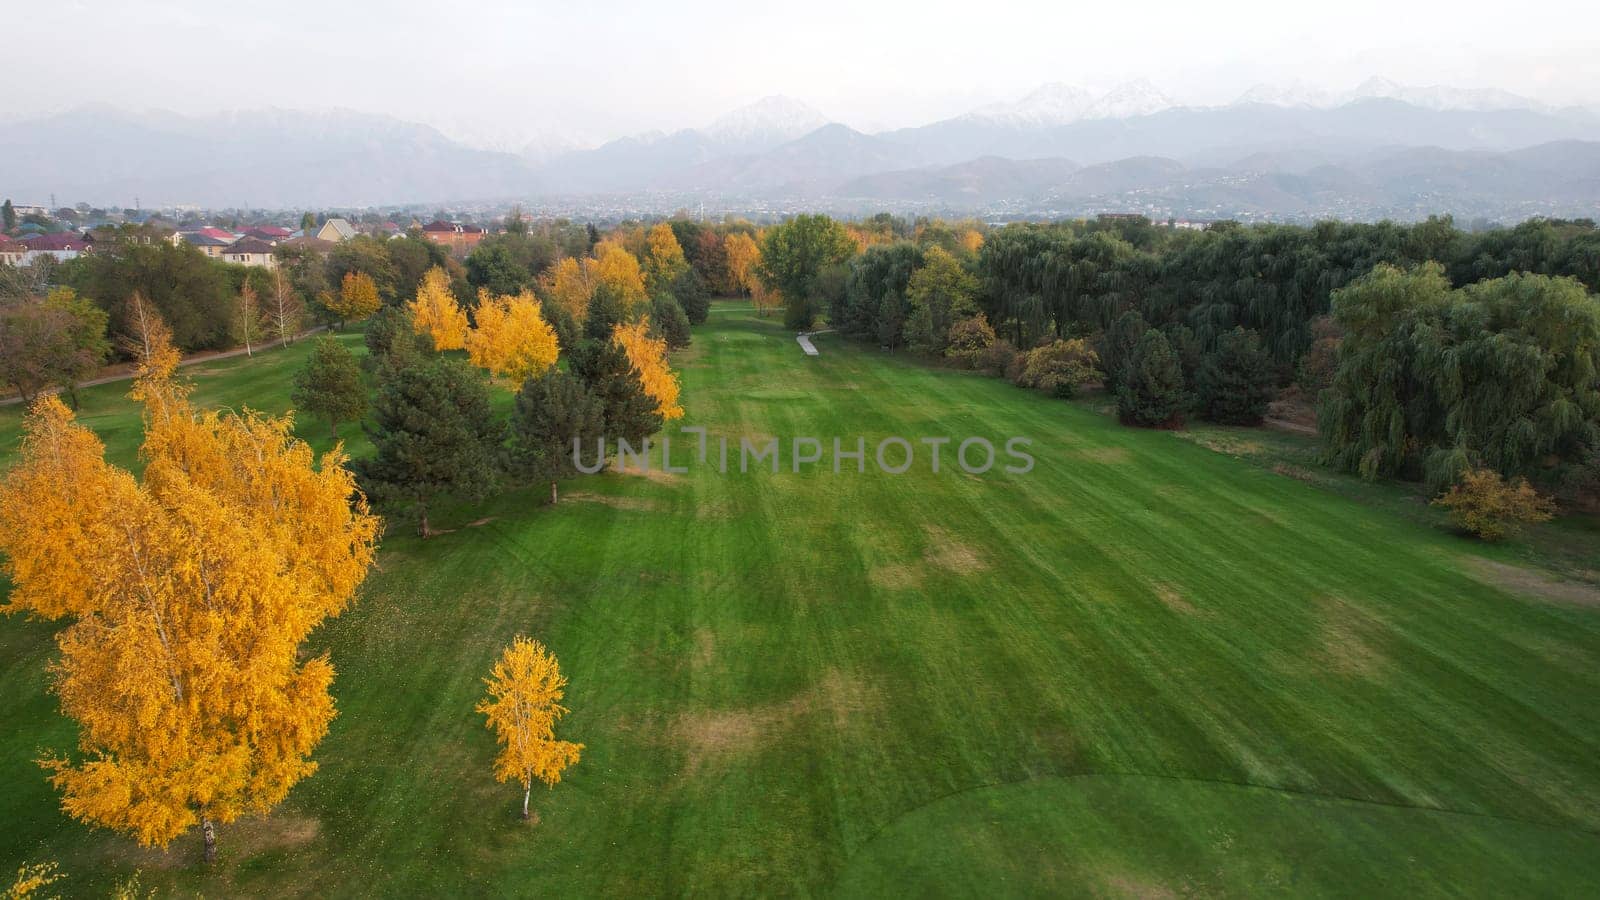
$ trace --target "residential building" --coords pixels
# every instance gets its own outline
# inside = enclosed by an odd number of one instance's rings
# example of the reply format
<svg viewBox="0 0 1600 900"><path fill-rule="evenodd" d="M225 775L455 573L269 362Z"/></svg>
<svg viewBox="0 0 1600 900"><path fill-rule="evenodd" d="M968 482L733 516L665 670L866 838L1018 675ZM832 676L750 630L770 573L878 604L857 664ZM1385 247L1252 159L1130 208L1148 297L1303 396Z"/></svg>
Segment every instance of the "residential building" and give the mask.
<svg viewBox="0 0 1600 900"><path fill-rule="evenodd" d="M226 262L247 266L273 268L276 264L273 244L257 238L248 236L223 249L221 258Z"/></svg>
<svg viewBox="0 0 1600 900"><path fill-rule="evenodd" d="M423 235L431 241L449 247L454 255L465 256L485 237L485 230L476 226L436 220L422 227Z"/></svg>
<svg viewBox="0 0 1600 900"><path fill-rule="evenodd" d="M280 226L265 225L267 226L255 226L245 229L244 236L256 238L274 244L290 238L294 232L287 228Z"/></svg>
<svg viewBox="0 0 1600 900"><path fill-rule="evenodd" d="M211 258L220 259L224 251L237 240L230 234L226 239L215 236L203 231L183 232L174 236L174 243L181 241L196 247L204 254Z"/></svg>
<svg viewBox="0 0 1600 900"><path fill-rule="evenodd" d="M15 266L21 266L28 250L27 246L21 242L0 235L0 264Z"/></svg>
<svg viewBox="0 0 1600 900"><path fill-rule="evenodd" d="M325 241L338 242L351 239L356 236L357 232L353 225L345 218L329 218L313 235L317 238Z"/></svg>
<svg viewBox="0 0 1600 900"><path fill-rule="evenodd" d="M42 257L47 256L59 262L75 258L91 249L90 243L74 233L56 233L36 235L25 238L20 242L26 247L22 260L23 264L29 264Z"/></svg>

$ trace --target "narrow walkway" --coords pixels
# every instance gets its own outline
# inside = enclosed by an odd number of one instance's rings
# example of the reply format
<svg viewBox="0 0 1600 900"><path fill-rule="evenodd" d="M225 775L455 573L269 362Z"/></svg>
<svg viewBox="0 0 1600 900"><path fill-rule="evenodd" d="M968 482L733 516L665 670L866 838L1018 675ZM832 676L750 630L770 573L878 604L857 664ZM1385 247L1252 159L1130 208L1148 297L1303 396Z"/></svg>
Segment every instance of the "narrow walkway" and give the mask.
<svg viewBox="0 0 1600 900"><path fill-rule="evenodd" d="M180 359L179 365L184 366L227 359L247 355L247 350L243 346L230 350L211 353L204 353ZM137 374L130 365L127 370L86 380L78 383L79 389L115 382L132 380ZM252 348L253 352L264 352L282 348L287 345L281 342L259 345ZM297 341L326 330L330 327L325 325L314 327L303 332L293 339ZM23 400L18 394L0 398L0 406L20 404ZM41 391L40 395L58 393L61 389L53 387Z"/></svg>
<svg viewBox="0 0 1600 900"><path fill-rule="evenodd" d="M812 336L833 332L833 329L826 329L807 333L803 332L798 334L796 339L806 356L818 356L819 352L810 340Z"/></svg>

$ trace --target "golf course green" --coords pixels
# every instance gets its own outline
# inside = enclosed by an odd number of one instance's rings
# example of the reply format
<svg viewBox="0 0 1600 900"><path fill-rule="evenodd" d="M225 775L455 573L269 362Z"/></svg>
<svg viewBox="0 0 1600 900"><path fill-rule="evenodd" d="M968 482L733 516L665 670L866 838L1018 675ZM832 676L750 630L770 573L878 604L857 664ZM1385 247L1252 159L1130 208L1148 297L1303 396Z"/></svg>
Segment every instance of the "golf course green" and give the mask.
<svg viewBox="0 0 1600 900"><path fill-rule="evenodd" d="M821 335L811 358L779 324L733 302L719 304L673 363L683 380L684 425L707 429L712 460L698 464L694 436L668 432L679 472L607 473L566 483L555 507L540 489L438 510L425 542L408 521L393 521L358 603L312 638L333 657L338 717L314 756L321 767L269 816L220 828L218 863L206 869L194 834L162 853L67 819L35 759L75 743L47 690L54 624L0 618L0 872L52 859L68 877L55 886L68 896L100 896L135 870L163 896L1033 895L1600 896L1600 607L1580 589L1550 592L1498 550L1164 432L1129 429L1093 409ZM473 709L495 655L520 632L546 643L570 680L558 736L586 747L555 789L534 788L535 824L518 821L521 790L492 779L493 736ZM185 369L200 403L281 413L310 342ZM140 420L121 383L86 389L83 415L121 465L134 465ZM715 445L780 438L783 468L718 471ZM994 469L975 475L954 464L955 445L972 436L1002 447ZM908 439L918 456L903 475L879 471L871 449L890 435ZM867 444L866 472L832 468L832 438ZM818 437L825 460L791 471L791 438ZM22 411L0 408L0 459L13 459ZM1032 471L1005 472L1004 442L1027 437ZM950 437L936 474L920 438ZM296 425L319 448L331 445L323 422ZM371 447L347 425L353 455Z"/></svg>

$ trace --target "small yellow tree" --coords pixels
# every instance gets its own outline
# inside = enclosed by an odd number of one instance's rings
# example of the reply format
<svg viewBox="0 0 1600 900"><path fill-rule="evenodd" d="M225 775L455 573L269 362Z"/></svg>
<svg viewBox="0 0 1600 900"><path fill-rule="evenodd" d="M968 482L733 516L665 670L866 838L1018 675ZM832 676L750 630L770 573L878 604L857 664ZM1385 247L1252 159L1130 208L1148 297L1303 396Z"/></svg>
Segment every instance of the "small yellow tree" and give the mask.
<svg viewBox="0 0 1600 900"><path fill-rule="evenodd" d="M329 656L304 657L301 645L313 628L347 606L372 562L378 528L338 448L317 460L308 446L292 437L289 420L195 410L173 373L179 359L159 321L142 301L133 307L138 346L147 347L132 396L144 404L143 481L105 461L102 443L53 396L38 401L28 415L20 460L0 485L0 548L13 589L6 610L71 621L60 633L52 689L78 728L79 758L51 755L42 760L69 816L131 834L143 845L163 846L198 823L204 837L207 862L215 857L215 823L269 810L317 766L308 758L334 717Z"/></svg>
<svg viewBox="0 0 1600 900"><path fill-rule="evenodd" d="M458 350L464 347L468 329L468 320L451 291L449 275L440 267L436 266L427 271L417 289L415 299L407 304L416 334L430 336L437 351Z"/></svg>
<svg viewBox="0 0 1600 900"><path fill-rule="evenodd" d="M1490 468L1474 468L1463 473L1459 482L1432 503L1447 509L1459 527L1487 541L1495 541L1519 532L1527 525L1547 521L1553 517L1555 505L1551 499L1541 495L1524 479L1508 482Z"/></svg>
<svg viewBox="0 0 1600 900"><path fill-rule="evenodd" d="M349 272L344 276L339 293L335 295L324 295L323 302L343 322L358 321L376 313L381 306L381 300L374 279L362 272Z"/></svg>
<svg viewBox="0 0 1600 900"><path fill-rule="evenodd" d="M527 290L516 296L493 297L486 291L481 291L476 315L477 325L466 337L465 345L472 363L519 389L527 378L541 374L555 364L559 353L559 343L554 330L543 318L539 301Z"/></svg>
<svg viewBox="0 0 1600 900"><path fill-rule="evenodd" d="M647 236L648 249L645 262L645 270L649 287L655 291L664 290L675 282L689 267L682 248L669 224L662 221L651 228Z"/></svg>
<svg viewBox="0 0 1600 900"><path fill-rule="evenodd" d="M647 301L647 292L642 272L637 258L621 245L608 239L597 244L594 250L593 279L595 284L607 286L624 306L624 311L629 312Z"/></svg>
<svg viewBox="0 0 1600 900"><path fill-rule="evenodd" d="M668 366L666 340L651 337L648 330L649 322L647 316L635 322L616 325L612 339L623 348L630 362L638 372L645 393L656 401L658 414L667 421L683 417L684 412L679 403L680 385L677 375Z"/></svg>
<svg viewBox="0 0 1600 900"><path fill-rule="evenodd" d="M554 723L569 711L561 705L567 680L560 672L556 658L538 642L518 634L496 663L487 679L487 696L477 704L476 711L485 715L501 749L494 763L494 774L499 782L516 781L524 787L521 818L530 819L529 800L534 779L552 787L559 782L565 769L578 761L584 745L555 739Z"/></svg>
<svg viewBox="0 0 1600 900"><path fill-rule="evenodd" d="M726 255L730 282L736 292L749 294L756 288L758 281L755 275L756 267L760 260L759 246L753 238L743 233L732 233L724 241L724 251Z"/></svg>
<svg viewBox="0 0 1600 900"><path fill-rule="evenodd" d="M588 258L581 260L566 256L549 269L540 279L539 292L543 300L561 308L570 314L575 323L581 324L585 320L595 281L593 271L594 261Z"/></svg>

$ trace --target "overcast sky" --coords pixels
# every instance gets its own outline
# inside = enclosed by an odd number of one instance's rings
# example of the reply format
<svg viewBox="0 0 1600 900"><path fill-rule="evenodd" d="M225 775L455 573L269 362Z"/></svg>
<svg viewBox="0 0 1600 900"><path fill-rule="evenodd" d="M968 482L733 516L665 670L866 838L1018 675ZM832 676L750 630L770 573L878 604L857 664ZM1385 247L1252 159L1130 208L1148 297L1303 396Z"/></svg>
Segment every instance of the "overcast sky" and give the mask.
<svg viewBox="0 0 1600 900"><path fill-rule="evenodd" d="M345 107L430 123L457 137L506 145L549 134L601 139L638 131L698 125L744 103L778 92L801 99L833 118L864 129L920 124L997 100L1012 100L1045 81L1065 81L1093 89L1141 76L1182 103L1225 103L1255 83L1300 81L1342 91L1375 74L1407 84L1502 88L1553 103L1600 104L1600 4L1592 0L1535 0L1509 5L1411 0L1359 0L1312 4L1241 0L1097 3L917 0L811 0L805 3L706 0L577 2L276 0L246 4L166 0L23 3L5 16L9 74L0 109L11 118L95 103L196 113L267 106L314 109Z"/></svg>

